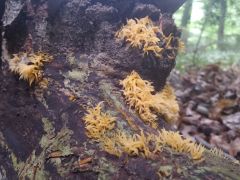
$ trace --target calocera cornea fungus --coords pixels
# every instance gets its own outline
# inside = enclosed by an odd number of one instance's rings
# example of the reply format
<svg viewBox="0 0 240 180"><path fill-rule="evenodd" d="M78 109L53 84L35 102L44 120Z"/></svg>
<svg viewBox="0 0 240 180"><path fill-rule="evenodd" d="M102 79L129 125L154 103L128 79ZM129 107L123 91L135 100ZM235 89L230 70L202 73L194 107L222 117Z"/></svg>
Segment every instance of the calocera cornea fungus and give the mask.
<svg viewBox="0 0 240 180"><path fill-rule="evenodd" d="M127 103L130 107L136 110L140 117L145 123L149 123L153 128L157 128L157 119L158 115L163 116L167 122L172 123L178 120L179 111L179 107L173 90L170 85L166 85L163 90L153 96L154 88L149 81L143 80L137 72L133 71L132 73L119 83L123 86L123 94L125 97Z"/></svg>
<svg viewBox="0 0 240 180"><path fill-rule="evenodd" d="M109 153L115 155L119 157L124 153L128 154L130 156L134 156L151 157L152 153L149 148L149 143L151 139L149 137L151 136L146 136L142 129L140 134L132 134L134 135L127 134L123 131L118 130L118 131L113 134L112 134L111 138L107 137L104 137L101 142L102 142L103 149Z"/></svg>
<svg viewBox="0 0 240 180"><path fill-rule="evenodd" d="M147 138L143 132L142 130L139 136L139 134L133 134L132 136L128 136L126 133L119 131L116 135L116 139L118 143L119 143L121 148L123 152L127 153L127 154L135 156L136 155L141 155L145 157L149 157L151 153L149 149L149 147L148 143L149 139Z"/></svg>
<svg viewBox="0 0 240 180"><path fill-rule="evenodd" d="M208 151L211 151L209 152L217 156L224 158L225 156L224 157L224 152L221 150L215 147L213 148L212 148Z"/></svg>
<svg viewBox="0 0 240 180"><path fill-rule="evenodd" d="M224 159L227 160L231 161L235 164L240 164L240 162L238 160L231 156L224 153L222 150L215 147L213 149L212 147L209 151L210 153L214 155Z"/></svg>
<svg viewBox="0 0 240 180"><path fill-rule="evenodd" d="M165 87L161 91L154 95L154 99L156 104L154 107L154 109L155 111L163 116L167 122L172 123L177 122L177 121L179 117L179 111L180 111L173 88L169 85L165 85Z"/></svg>
<svg viewBox="0 0 240 180"><path fill-rule="evenodd" d="M135 133L137 134L129 135L122 131L118 131L113 134L111 138L106 136L101 139L102 146L104 150L111 154L120 157L124 152L130 156L140 156L144 157L149 158L153 157L162 152L164 147L169 147L176 152L189 154L193 160L198 160L202 158L204 153L205 149L202 145L199 145L191 141L190 139L182 137L179 133L180 132L168 131L164 129L160 131L158 135L152 134L144 134L143 130L141 130L140 134ZM150 143L151 145L151 151L150 148Z"/></svg>
<svg viewBox="0 0 240 180"><path fill-rule="evenodd" d="M164 129L158 132L160 134L156 135L152 135L151 138L152 142L155 142L155 148L154 152L161 152L162 148L165 147L169 147L175 151L181 153L191 154L190 155L193 160L198 160L202 158L203 156L204 151L206 150L202 145L198 144L197 144L190 139L189 138L185 138L177 132L173 131L168 131Z"/></svg>
<svg viewBox="0 0 240 180"><path fill-rule="evenodd" d="M160 29L156 26L155 27L153 23L148 16L144 18L140 19L132 19L128 20L126 25L125 25L116 33L116 37L119 39L124 40L129 43L133 47L137 48L142 49L144 53L148 53L148 51L152 51L158 56L160 55L163 49L158 46L158 44L160 41L156 34L160 33Z"/></svg>
<svg viewBox="0 0 240 180"><path fill-rule="evenodd" d="M160 131L158 136L156 137L164 144L162 145L168 146L174 150L181 153L183 152L188 153L191 155L192 159L196 160L201 159L202 156L205 149L202 145L198 145L190 140L189 138L183 138L178 132L170 131L164 129Z"/></svg>
<svg viewBox="0 0 240 180"><path fill-rule="evenodd" d="M105 133L109 130L113 129L115 125L115 118L108 114L101 111L102 108L101 107L102 102L95 106L97 107L87 109L87 113L84 117L83 119L85 123L85 127L87 131L87 136L96 140L97 141L99 141Z"/></svg>
<svg viewBox="0 0 240 180"><path fill-rule="evenodd" d="M22 53L14 54L12 59L9 60L9 69L16 74L20 75L20 79L23 79L29 82L30 87L31 86L33 82L39 83L42 78L43 74L43 70L44 63L49 62L52 60L52 57L45 53L40 52L35 54L34 53L30 54L26 53Z"/></svg>
<svg viewBox="0 0 240 180"><path fill-rule="evenodd" d="M152 53L160 60L167 59L171 60L175 60L178 51L183 51L184 47L184 43L181 41L179 37L175 37L172 32L168 36L164 35L164 34L159 26L154 25L153 21L148 17L144 17L146 18L136 19L138 18L134 19L127 20L127 24L123 26L122 27L116 34L116 39L125 41L130 44L131 47L141 49L144 55L149 55L147 54Z"/></svg>
<svg viewBox="0 0 240 180"><path fill-rule="evenodd" d="M141 156L147 158L151 158L155 156L160 153L164 147L169 147L175 151L182 153L187 153L191 155L192 159L197 160L202 158L203 153L205 149L204 147L193 142L190 139L184 138L178 132L163 130L158 131L158 135L146 133L141 129L140 133L129 134L124 131L118 129L114 130L115 124L115 117L113 117L109 114L102 112L101 107L101 102L96 107L88 109L86 114L83 119L85 123L85 127L87 131L87 136L92 139L100 143L101 148L110 154L120 157L124 153L130 156Z"/></svg>
<svg viewBox="0 0 240 180"><path fill-rule="evenodd" d="M122 154L123 153L117 142L115 138L115 134L113 134L113 137L103 136L101 139L101 145L103 150L112 155L114 155L118 157L120 157Z"/></svg>

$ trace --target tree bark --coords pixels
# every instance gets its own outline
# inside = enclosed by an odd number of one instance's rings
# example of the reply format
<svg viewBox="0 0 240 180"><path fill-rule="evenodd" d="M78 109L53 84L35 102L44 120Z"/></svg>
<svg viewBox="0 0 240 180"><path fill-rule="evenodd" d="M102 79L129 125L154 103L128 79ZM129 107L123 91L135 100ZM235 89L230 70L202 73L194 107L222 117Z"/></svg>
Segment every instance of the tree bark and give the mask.
<svg viewBox="0 0 240 180"><path fill-rule="evenodd" d="M125 46L115 40L115 33L120 28L127 18L135 17L134 10L141 2L147 7L155 7L149 9L149 16L155 16L156 8L171 12L178 7L164 9L160 6L159 1L151 0L146 3L146 1L131 0L115 1L97 0L99 1L81 0L56 1L52 0L24 1L6 0L3 22L2 52L3 64L0 75L0 179L150 179L169 178L176 179L197 178L224 179L228 178L237 179L240 175L238 170L239 166L230 161L206 152L203 159L197 162L190 159L187 154L177 153L167 148L155 157L151 159L139 156L131 157L123 154L120 158L109 154L100 148L100 144L87 137L83 117L87 111L87 107L92 107L104 100L104 111L116 117L117 122L115 128L129 134L138 133L142 130L146 133L154 134L158 131L145 124L134 111L130 110L123 98L119 82L133 70L138 71L144 79L152 80L151 71L141 64L144 58L139 52ZM47 52L54 57L53 61L45 66L44 76L48 81L48 88L42 88L37 85L29 87L28 83L22 80L8 70L8 62L13 53L21 52L30 38L34 52L40 51ZM159 119L159 129L168 127L160 117ZM173 1L161 1L165 7L167 2L174 2ZM160 67L169 67L166 63Z"/></svg>
<svg viewBox="0 0 240 180"><path fill-rule="evenodd" d="M227 9L227 4L226 0L220 0L220 16L219 20L218 35L218 46L219 50L223 50L224 48L224 32L225 20Z"/></svg>
<svg viewBox="0 0 240 180"><path fill-rule="evenodd" d="M187 27L188 24L191 18L192 5L193 1L194 0L188 0L185 4L185 5L182 18L181 22L181 26L183 27Z"/></svg>
<svg viewBox="0 0 240 180"><path fill-rule="evenodd" d="M191 18L192 6L193 0L188 0L185 4L185 5L182 17L181 24L182 29L183 27L182 38L184 42L186 46L187 45L188 33L187 27L189 23Z"/></svg>
<svg viewBox="0 0 240 180"><path fill-rule="evenodd" d="M209 4L206 9L204 19L201 27L200 34L198 38L197 42L195 46L195 48L193 52L193 64L196 64L196 60L198 60L196 58L199 48L202 38L204 32L207 25L208 19L210 15L209 11L210 12L211 12L213 4L215 3L215 0L210 0Z"/></svg>

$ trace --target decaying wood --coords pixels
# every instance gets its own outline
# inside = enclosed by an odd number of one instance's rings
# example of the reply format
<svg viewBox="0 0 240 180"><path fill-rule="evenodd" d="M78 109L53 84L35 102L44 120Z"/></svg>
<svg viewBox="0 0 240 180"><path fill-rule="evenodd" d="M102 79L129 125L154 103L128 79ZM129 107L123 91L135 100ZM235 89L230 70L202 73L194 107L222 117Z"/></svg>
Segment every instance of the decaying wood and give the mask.
<svg viewBox="0 0 240 180"><path fill-rule="evenodd" d="M145 78L152 81L151 70L146 68L142 65L143 57L139 53L115 41L115 33L128 18L145 16L145 11L154 21L158 19L160 11L172 13L184 2L182 1L163 1L152 0L148 1L126 0L101 1L79 0L39 0L35 1L5 0L5 9L1 9L2 21L1 27L2 33L2 64L0 75L0 179L28 179L77 179L150 179L169 178L178 179L195 178L222 179L228 178L238 179L240 175L238 170L239 166L229 160L214 156L207 152L201 161L193 161L185 154L176 153L168 149L164 149L162 153L154 159L149 159L141 157L129 157L125 155L119 158L109 154L101 149L99 144L86 137L83 118L88 106L92 107L104 100L104 110L117 117L117 128L130 133L136 133L143 129L145 133L154 133L158 132L142 122L134 111L130 110L123 98L119 81L133 70L138 71ZM31 87L25 82L8 70L8 61L12 54L26 50L30 47L35 52L39 50L47 52L54 57L53 61L44 67L44 77L49 81L47 89L36 85ZM171 128L159 118L159 127Z"/></svg>

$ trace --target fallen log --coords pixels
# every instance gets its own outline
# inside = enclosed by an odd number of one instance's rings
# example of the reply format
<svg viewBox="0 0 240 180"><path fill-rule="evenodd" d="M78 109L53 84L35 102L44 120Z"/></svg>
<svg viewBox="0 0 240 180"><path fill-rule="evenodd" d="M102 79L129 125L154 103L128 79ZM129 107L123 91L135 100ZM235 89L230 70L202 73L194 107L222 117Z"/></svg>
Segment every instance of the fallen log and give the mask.
<svg viewBox="0 0 240 180"><path fill-rule="evenodd" d="M170 130L171 126L160 117L157 118L158 128L154 128L144 122L136 111L128 106L121 91L122 87L119 82L135 69L145 80L152 81L155 88L160 90L164 88L167 77L175 64L175 59L170 60L166 58L158 64L155 56L142 56L139 50L129 47L124 43L116 41L115 35L128 18L142 18L148 15L157 25L160 14L172 13L185 1L162 1L152 0L148 1L126 0L97 1L83 0L45 0L31 1L5 0L5 8L3 9L1 26L2 34L2 64L0 72L0 88L1 92L0 117L0 179L90 179L158 179L166 178L179 179L194 178L225 179L238 179L240 175L238 170L240 166L232 160L206 150L200 159L193 160L188 153L175 151L171 146L164 146L160 152L154 153L149 140L147 149L151 152L148 157L142 149L138 147L136 154L121 152L119 157L108 152L102 145L100 141L92 138L87 134L85 121L89 108L94 107L103 100L102 113L115 118L115 124L112 130L124 134L133 135L133 140L139 140L140 134L144 138L157 136L160 130L164 128ZM41 73L43 81L38 80L38 74L34 76L34 84L19 79L19 75L10 71L10 62L13 57L21 56L15 62L20 63L28 62L27 66L34 65L30 55L39 51L45 52L52 56L53 60L40 69L34 69ZM161 16L160 20L161 30L171 31L178 38L170 16ZM144 64L147 57L150 63ZM157 64L151 64L154 59ZM18 52L25 52L23 56ZM16 72L22 72L17 68Z"/></svg>

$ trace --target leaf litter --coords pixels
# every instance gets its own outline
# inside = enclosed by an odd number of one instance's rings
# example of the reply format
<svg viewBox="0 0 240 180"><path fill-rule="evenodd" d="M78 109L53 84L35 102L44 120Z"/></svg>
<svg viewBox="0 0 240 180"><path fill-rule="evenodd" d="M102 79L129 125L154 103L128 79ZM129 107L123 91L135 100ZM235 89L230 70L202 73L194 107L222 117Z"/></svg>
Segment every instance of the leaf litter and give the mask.
<svg viewBox="0 0 240 180"><path fill-rule="evenodd" d="M171 83L175 88L177 97L181 108L181 113L178 128L184 136L193 138L198 141L199 141L209 148L216 147L240 160L240 72L239 67L231 68L224 70L218 65L214 64L201 68L193 68L182 74L176 71L172 72L170 79Z"/></svg>

